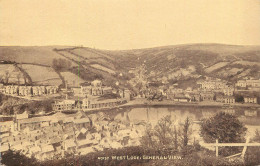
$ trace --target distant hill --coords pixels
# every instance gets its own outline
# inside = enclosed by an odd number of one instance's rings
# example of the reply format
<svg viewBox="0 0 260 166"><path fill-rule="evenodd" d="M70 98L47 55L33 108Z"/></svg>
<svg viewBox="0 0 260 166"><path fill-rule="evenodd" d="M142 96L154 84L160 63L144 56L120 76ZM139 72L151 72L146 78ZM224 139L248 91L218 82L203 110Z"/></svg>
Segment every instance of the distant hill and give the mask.
<svg viewBox="0 0 260 166"><path fill-rule="evenodd" d="M260 46L238 46L234 45L212 44L192 44L188 45L182 45L159 47L153 48L132 50L127 52L130 56L132 55L136 56L135 64L145 64L147 70L147 74L151 79L166 78L173 81L176 80L186 80L196 78L200 76L209 76L216 77L227 80L231 81L235 81L238 79L246 77L246 76L251 77L260 78Z"/></svg>
<svg viewBox="0 0 260 166"><path fill-rule="evenodd" d="M146 68L148 78L152 80L166 80L174 82L181 80L186 81L190 79L198 79L202 76L212 76L231 81L235 81L240 78L251 76L256 78L260 78L260 46L243 46L216 44L188 44L186 45L179 45L140 49L116 51L102 50L83 47L53 46L36 46L28 47L4 46L0 47L0 60L5 61L10 61L18 63L17 67L20 68L24 78L29 80L37 77L31 73L40 69L38 66L54 68L57 74L44 75L44 79L29 82L37 84L55 79L50 83L57 84L64 83L64 78L59 72L70 72L81 77L82 80L89 81L96 79L96 78L103 79L105 83L113 87L118 79L122 86L127 86L125 79L130 79L128 74L129 70L138 66L144 64ZM55 68L53 63L54 59L63 59L69 62L70 65L65 68ZM30 73L26 67L30 64ZM2 73L3 78L5 74L3 70Z"/></svg>

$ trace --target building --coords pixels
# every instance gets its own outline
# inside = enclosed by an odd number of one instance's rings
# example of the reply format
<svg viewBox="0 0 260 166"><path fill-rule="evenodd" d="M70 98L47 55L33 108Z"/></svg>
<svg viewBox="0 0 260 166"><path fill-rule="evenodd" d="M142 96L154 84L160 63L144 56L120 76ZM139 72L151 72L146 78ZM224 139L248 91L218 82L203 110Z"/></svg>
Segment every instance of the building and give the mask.
<svg viewBox="0 0 260 166"><path fill-rule="evenodd" d="M173 99L173 101L180 102L189 102L190 101L189 98L188 98L183 95L176 95Z"/></svg>
<svg viewBox="0 0 260 166"><path fill-rule="evenodd" d="M120 97L126 99L126 101L130 101L131 99L131 91L127 89L123 89L125 90L119 90L119 93Z"/></svg>
<svg viewBox="0 0 260 166"><path fill-rule="evenodd" d="M222 89L226 86L226 82L219 79L208 79L210 80L200 81L196 83L199 84L201 89L206 90L218 90Z"/></svg>
<svg viewBox="0 0 260 166"><path fill-rule="evenodd" d="M32 94L32 87L30 86L19 86L19 96L31 96Z"/></svg>
<svg viewBox="0 0 260 166"><path fill-rule="evenodd" d="M103 94L103 88L101 87L92 87L91 90L91 95L94 96L102 96Z"/></svg>
<svg viewBox="0 0 260 166"><path fill-rule="evenodd" d="M5 94L12 95L18 95L19 93L19 86L15 85L9 85L5 86Z"/></svg>
<svg viewBox="0 0 260 166"><path fill-rule="evenodd" d="M72 110L76 108L76 101L74 100L64 100L62 101L55 101L54 105L53 103L52 105L52 109L55 111L61 111L68 110Z"/></svg>
<svg viewBox="0 0 260 166"><path fill-rule="evenodd" d="M46 86L46 94L54 94L58 93L58 86Z"/></svg>
<svg viewBox="0 0 260 166"><path fill-rule="evenodd" d="M35 96L40 96L46 94L46 87L44 86L33 86L32 89L32 95ZM54 90L51 92L50 90L50 93L54 93L53 94L57 93L57 89L54 88L56 87L52 87Z"/></svg>
<svg viewBox="0 0 260 166"><path fill-rule="evenodd" d="M244 79L246 80L241 80L237 81L236 86L239 87L244 87L242 88L251 87L260 87L260 80L254 79Z"/></svg>
<svg viewBox="0 0 260 166"><path fill-rule="evenodd" d="M95 80L91 82L91 86L94 87L102 87L102 82L99 80Z"/></svg>
<svg viewBox="0 0 260 166"><path fill-rule="evenodd" d="M235 97L231 96L224 96L224 101L223 99L224 103L235 103Z"/></svg>
<svg viewBox="0 0 260 166"><path fill-rule="evenodd" d="M91 95L92 91L90 90L92 90L91 86L81 86L81 93L84 97L85 96Z"/></svg>
<svg viewBox="0 0 260 166"><path fill-rule="evenodd" d="M213 101L214 100L214 96L215 96L213 92L202 92L201 91L200 96L201 101Z"/></svg>
<svg viewBox="0 0 260 166"><path fill-rule="evenodd" d="M84 104L88 104L87 105L83 105L82 107L84 111L85 108L94 109L107 108L111 108L117 106L121 104L126 103L126 100L124 99L108 99L106 100L85 100Z"/></svg>
<svg viewBox="0 0 260 166"><path fill-rule="evenodd" d="M224 95L229 96L233 96L234 94L234 90L235 90L232 86L228 86L224 88L223 91Z"/></svg>
<svg viewBox="0 0 260 166"><path fill-rule="evenodd" d="M247 103L252 103L257 104L257 97L253 96L245 96L244 98L244 102Z"/></svg>
<svg viewBox="0 0 260 166"><path fill-rule="evenodd" d="M191 93L189 94L190 98L190 101L195 102L200 102L201 101L200 94L198 93Z"/></svg>
<svg viewBox="0 0 260 166"><path fill-rule="evenodd" d="M113 89L110 87L104 87L103 89L103 93L104 95L107 94L112 94Z"/></svg>

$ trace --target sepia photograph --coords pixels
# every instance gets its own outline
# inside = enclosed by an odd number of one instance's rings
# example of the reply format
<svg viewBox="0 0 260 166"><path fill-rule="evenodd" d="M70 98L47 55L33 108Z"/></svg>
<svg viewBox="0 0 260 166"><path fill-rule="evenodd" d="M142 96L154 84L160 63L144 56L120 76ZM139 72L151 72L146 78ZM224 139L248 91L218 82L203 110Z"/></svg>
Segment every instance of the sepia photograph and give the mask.
<svg viewBox="0 0 260 166"><path fill-rule="evenodd" d="M253 166L260 165L260 14L260 0L0 0L0 166Z"/></svg>

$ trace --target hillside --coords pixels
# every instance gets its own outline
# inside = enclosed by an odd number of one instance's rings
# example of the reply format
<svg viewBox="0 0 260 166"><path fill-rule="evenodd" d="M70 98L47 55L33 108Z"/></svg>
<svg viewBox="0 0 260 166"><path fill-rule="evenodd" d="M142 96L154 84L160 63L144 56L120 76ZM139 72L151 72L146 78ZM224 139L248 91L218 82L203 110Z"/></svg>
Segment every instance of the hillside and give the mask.
<svg viewBox="0 0 260 166"><path fill-rule="evenodd" d="M199 79L202 76L212 76L231 81L235 81L246 76L260 78L260 46L241 46L217 44L189 44L181 45L158 47L152 48L116 51L101 50L84 47L47 46L39 47L0 47L0 60L7 61L12 61L18 63L17 67L22 71L22 80L26 79L35 84L48 83L48 80L54 80L52 84L60 84L65 82L68 77L63 77L60 73L65 72L69 72L81 77L81 82L86 81L91 81L95 79L103 79L105 83L111 86L115 86L115 82L119 81L121 86L129 86L126 80L130 80L132 75L128 74L130 70L143 64L146 70L145 74L148 80L155 81L166 81L170 82L193 80ZM44 75L44 79L37 78L33 72L41 70L39 66L45 67L44 70L49 67L48 71L52 73ZM11 82L17 82L14 75ZM2 77L4 77L5 72L2 70ZM31 65L26 69L26 65ZM20 73L18 69L16 73Z"/></svg>
<svg viewBox="0 0 260 166"><path fill-rule="evenodd" d="M147 76L155 80L160 80L163 78L169 81L180 80L195 79L202 75L203 76L209 76L216 77L227 80L231 81L235 81L246 76L251 76L256 78L260 78L259 70L260 68L260 46L235 46L231 45L211 44L194 44L192 45L186 45L172 46L152 48L148 49L136 50L132 50L131 52L138 57L136 63L139 64L145 64L147 72Z"/></svg>

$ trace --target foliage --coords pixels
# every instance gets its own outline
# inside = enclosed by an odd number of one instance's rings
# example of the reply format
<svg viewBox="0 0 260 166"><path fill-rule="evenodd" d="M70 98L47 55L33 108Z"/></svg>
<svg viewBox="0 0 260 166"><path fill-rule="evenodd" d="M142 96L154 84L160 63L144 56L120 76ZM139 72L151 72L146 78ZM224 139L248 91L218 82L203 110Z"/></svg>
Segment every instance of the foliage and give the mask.
<svg viewBox="0 0 260 166"><path fill-rule="evenodd" d="M169 154L180 151L180 149L185 149L188 144L189 140L190 130L190 126L191 124L189 118L186 119L184 125L178 127L180 128L176 129L176 126L173 125L173 122L170 115L168 115L159 120L157 124L152 129L152 125L148 125L145 131L145 133L141 140L142 145L147 149L157 149L162 152Z"/></svg>
<svg viewBox="0 0 260 166"><path fill-rule="evenodd" d="M236 94L235 97L235 102L238 102L243 103L244 101L244 97L242 95Z"/></svg>
<svg viewBox="0 0 260 166"><path fill-rule="evenodd" d="M248 148L245 154L245 161L246 165L259 165L260 163L260 157L259 159L260 153L260 147L248 147ZM258 129L255 131L255 135L253 139L252 140L253 142L257 142L260 143L260 133Z"/></svg>
<svg viewBox="0 0 260 166"><path fill-rule="evenodd" d="M70 70L69 71L77 75L84 80L91 81L96 80L94 79L98 79L103 80L103 76L100 74L95 73L90 71L90 70L85 69L82 65L77 66L79 67L74 67L70 68Z"/></svg>
<svg viewBox="0 0 260 166"><path fill-rule="evenodd" d="M260 144L260 132L257 128L255 131L255 135L253 139L254 142L259 142Z"/></svg>
<svg viewBox="0 0 260 166"><path fill-rule="evenodd" d="M206 142L215 142L217 138L218 139L220 143L230 143L243 142L245 141L244 137L247 130L243 123L242 123L234 116L230 114L222 112L219 113L215 115L215 116L205 120L203 122L201 125L201 135Z"/></svg>
<svg viewBox="0 0 260 166"><path fill-rule="evenodd" d="M187 146L189 139L188 134L189 128L191 124L191 123L188 117L187 117L185 121L185 123L183 127L183 135L182 133L183 137L183 145L184 147Z"/></svg>
<svg viewBox="0 0 260 166"><path fill-rule="evenodd" d="M6 152L1 156L2 158L1 163L7 166L34 166L38 165L37 162L38 161L34 158L29 158L22 154L18 152L15 152L10 150Z"/></svg>
<svg viewBox="0 0 260 166"><path fill-rule="evenodd" d="M205 120L203 122L201 125L201 135L205 141L205 142L212 143L216 141L217 138L220 143L240 143L245 141L244 137L246 133L247 129L244 125L244 124L239 121L236 117L230 114L223 112L221 112L215 115L215 116ZM222 155L232 155L232 154L240 152L242 150L238 147L224 147L219 149L219 153Z"/></svg>
<svg viewBox="0 0 260 166"><path fill-rule="evenodd" d="M52 64L52 68L53 66L54 70L61 72L59 71L68 71L71 67L72 64L71 61L64 59L60 58L58 59L53 59Z"/></svg>

